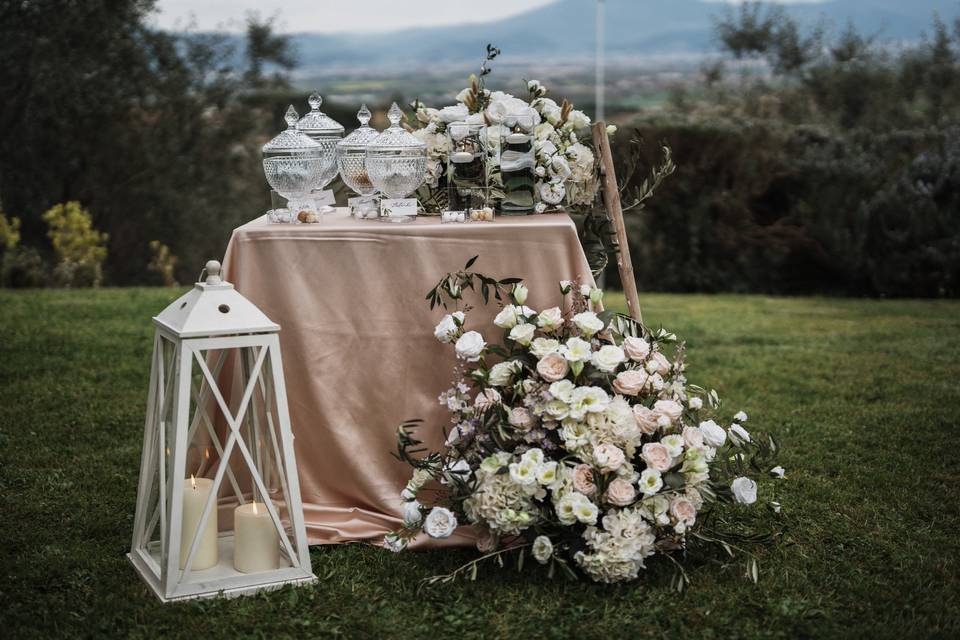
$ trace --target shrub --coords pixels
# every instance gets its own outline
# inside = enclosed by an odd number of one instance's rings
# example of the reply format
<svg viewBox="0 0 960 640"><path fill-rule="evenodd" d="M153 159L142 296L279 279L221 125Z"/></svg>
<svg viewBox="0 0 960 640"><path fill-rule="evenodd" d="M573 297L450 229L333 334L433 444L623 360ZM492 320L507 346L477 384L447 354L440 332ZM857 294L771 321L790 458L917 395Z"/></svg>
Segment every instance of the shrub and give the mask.
<svg viewBox="0 0 960 640"><path fill-rule="evenodd" d="M106 242L109 236L93 228L91 215L76 201L56 205L43 214L43 219L49 226L48 234L59 262L54 270L54 281L63 286L98 286L102 280L102 265L107 256Z"/></svg>
<svg viewBox="0 0 960 640"><path fill-rule="evenodd" d="M47 286L49 280L48 267L36 249L18 245L5 251L0 262L0 286L12 288L34 288Z"/></svg>
<svg viewBox="0 0 960 640"><path fill-rule="evenodd" d="M157 240L152 240L149 244L151 254L151 258L147 268L154 278L165 286L171 287L175 287L179 284L175 277L175 271L178 260L168 246Z"/></svg>
<svg viewBox="0 0 960 640"><path fill-rule="evenodd" d="M20 238L19 230L21 225L20 219L13 217L9 218L0 210L0 249L10 250L14 248L19 244Z"/></svg>

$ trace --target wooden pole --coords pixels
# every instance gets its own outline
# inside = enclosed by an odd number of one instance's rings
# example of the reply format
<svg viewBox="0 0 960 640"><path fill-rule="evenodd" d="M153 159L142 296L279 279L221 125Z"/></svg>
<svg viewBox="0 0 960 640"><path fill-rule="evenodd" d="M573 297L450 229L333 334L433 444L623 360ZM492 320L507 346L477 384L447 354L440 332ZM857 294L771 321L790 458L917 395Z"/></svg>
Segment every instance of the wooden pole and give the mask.
<svg viewBox="0 0 960 640"><path fill-rule="evenodd" d="M607 135L605 122L599 121L593 125L593 141L599 157L601 184L605 209L615 231L618 245L617 264L630 316L635 320L642 323L642 317L637 288L624 221L613 159Z"/></svg>

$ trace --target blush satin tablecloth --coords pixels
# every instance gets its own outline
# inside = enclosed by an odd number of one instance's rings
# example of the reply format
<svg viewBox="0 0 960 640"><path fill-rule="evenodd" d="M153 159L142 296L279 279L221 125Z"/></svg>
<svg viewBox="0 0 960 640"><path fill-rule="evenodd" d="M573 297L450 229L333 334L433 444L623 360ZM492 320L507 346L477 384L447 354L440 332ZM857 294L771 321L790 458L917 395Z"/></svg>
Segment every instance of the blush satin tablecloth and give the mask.
<svg viewBox="0 0 960 640"><path fill-rule="evenodd" d="M560 304L559 279L593 281L573 223L566 213L502 218L487 223L441 224L438 218L419 218L415 223L399 224L355 220L339 209L316 224L271 225L264 216L234 230L224 258L225 278L283 328L280 333L284 370L309 541L315 544L378 540L401 523L400 493L412 471L389 454L396 450L395 429L403 420L420 417L425 421L418 435L433 448L443 443L442 427L450 421L437 396L450 386L455 358L451 346L438 343L432 330L445 312L441 309L430 310L424 296L444 274L461 269L471 256L480 255L472 270L500 279L512 276L523 277L530 291L527 305L539 310ZM489 340L499 341L503 332L491 323L499 306L468 298L477 308L467 317L467 328L478 330ZM462 529L447 541L422 540L419 546L470 543L470 535Z"/></svg>

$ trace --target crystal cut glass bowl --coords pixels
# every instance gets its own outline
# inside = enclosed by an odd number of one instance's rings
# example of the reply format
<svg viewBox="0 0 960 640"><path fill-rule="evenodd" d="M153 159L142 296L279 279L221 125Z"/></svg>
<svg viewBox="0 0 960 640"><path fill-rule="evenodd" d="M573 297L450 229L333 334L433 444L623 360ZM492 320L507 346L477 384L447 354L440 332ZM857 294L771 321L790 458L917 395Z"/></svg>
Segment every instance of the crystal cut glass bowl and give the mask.
<svg viewBox="0 0 960 640"><path fill-rule="evenodd" d="M324 161L322 172L316 190L322 190L335 178L338 172L337 161L337 145L343 137L344 127L321 111L322 98L317 91L309 96L308 101L311 111L304 115L296 124L297 130L310 138L320 146L321 155Z"/></svg>
<svg viewBox="0 0 960 640"><path fill-rule="evenodd" d="M320 144L295 129L299 116L291 104L285 115L288 128L262 147L264 175L271 188L289 201L290 208L309 206L305 201L313 190L317 188L324 176L327 169L326 161Z"/></svg>
<svg viewBox="0 0 960 640"><path fill-rule="evenodd" d="M337 163L341 178L346 185L360 196L365 197L371 196L375 193L376 189L370 179L366 166L366 154L369 144L380 134L368 124L372 114L364 104L358 112L357 116L361 126L347 136L337 144Z"/></svg>
<svg viewBox="0 0 960 640"><path fill-rule="evenodd" d="M423 181L427 160L426 145L399 125L403 114L397 104L393 103L388 113L391 126L370 143L366 151L366 167L371 182L376 189L388 198L405 198L419 187Z"/></svg>

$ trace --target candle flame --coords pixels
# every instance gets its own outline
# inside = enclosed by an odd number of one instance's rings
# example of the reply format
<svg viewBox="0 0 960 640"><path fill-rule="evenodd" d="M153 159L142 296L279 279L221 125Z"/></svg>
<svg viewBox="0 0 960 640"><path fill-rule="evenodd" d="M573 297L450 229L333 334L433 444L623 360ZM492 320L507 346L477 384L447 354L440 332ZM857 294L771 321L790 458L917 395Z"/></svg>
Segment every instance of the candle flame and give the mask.
<svg viewBox="0 0 960 640"><path fill-rule="evenodd" d="M204 456L206 460L209 460L210 458L209 450L210 449L206 448L204 450Z"/></svg>
<svg viewBox="0 0 960 640"><path fill-rule="evenodd" d="M197 488L195 477L192 473L191 476L191 484L193 489L196 490Z"/></svg>
<svg viewBox="0 0 960 640"><path fill-rule="evenodd" d="M258 511L257 504L256 502L253 502L253 515L258 515Z"/></svg>

